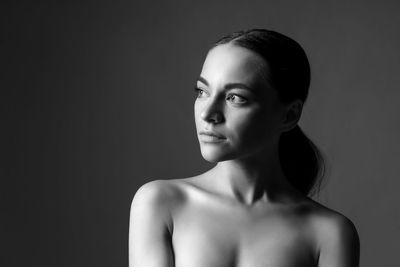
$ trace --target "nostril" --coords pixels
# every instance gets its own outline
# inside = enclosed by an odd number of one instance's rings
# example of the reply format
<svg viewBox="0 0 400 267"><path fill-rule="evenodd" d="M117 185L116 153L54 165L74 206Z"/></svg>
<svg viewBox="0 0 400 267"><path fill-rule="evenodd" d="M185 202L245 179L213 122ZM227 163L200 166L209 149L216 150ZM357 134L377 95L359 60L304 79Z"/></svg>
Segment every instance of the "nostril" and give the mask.
<svg viewBox="0 0 400 267"><path fill-rule="evenodd" d="M216 111L212 112L203 112L201 115L201 117L204 121L217 123L222 121L223 117L221 113L219 112Z"/></svg>

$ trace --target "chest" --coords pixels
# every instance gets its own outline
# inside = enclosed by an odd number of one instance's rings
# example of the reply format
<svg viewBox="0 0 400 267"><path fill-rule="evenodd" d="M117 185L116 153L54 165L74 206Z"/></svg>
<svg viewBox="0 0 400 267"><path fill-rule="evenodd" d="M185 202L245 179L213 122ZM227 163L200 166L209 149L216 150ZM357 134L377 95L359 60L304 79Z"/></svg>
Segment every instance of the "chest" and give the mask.
<svg viewBox="0 0 400 267"><path fill-rule="evenodd" d="M198 208L185 211L174 219L174 228L172 241L175 257L175 267L268 267L315 266L315 257L312 243L305 227L298 221L274 214L265 214L251 215L231 210L205 209Z"/></svg>

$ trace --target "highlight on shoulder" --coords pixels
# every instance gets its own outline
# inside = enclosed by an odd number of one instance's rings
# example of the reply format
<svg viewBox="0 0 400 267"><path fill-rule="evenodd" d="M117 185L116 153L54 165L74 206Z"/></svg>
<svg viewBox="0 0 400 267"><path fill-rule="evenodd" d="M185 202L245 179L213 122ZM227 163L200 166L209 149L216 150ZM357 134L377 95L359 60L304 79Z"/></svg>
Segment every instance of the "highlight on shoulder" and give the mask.
<svg viewBox="0 0 400 267"><path fill-rule="evenodd" d="M140 186L133 197L132 204L156 204L165 205L172 204L180 198L183 197L182 193L178 186L172 182L168 180L164 180L158 179L159 180L154 180L147 182Z"/></svg>

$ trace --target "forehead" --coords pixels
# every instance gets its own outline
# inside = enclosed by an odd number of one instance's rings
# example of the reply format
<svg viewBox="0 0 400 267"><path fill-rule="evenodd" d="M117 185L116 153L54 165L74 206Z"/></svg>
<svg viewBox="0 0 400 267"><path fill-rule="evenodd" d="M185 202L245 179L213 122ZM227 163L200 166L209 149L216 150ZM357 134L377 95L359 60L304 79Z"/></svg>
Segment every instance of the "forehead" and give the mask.
<svg viewBox="0 0 400 267"><path fill-rule="evenodd" d="M266 64L260 56L248 49L231 44L223 44L225 45L220 45L210 50L203 65L201 76L205 78L210 84L218 85L230 82L237 82L246 83L250 85L255 85L260 83L262 79L260 74L262 69L266 68Z"/></svg>

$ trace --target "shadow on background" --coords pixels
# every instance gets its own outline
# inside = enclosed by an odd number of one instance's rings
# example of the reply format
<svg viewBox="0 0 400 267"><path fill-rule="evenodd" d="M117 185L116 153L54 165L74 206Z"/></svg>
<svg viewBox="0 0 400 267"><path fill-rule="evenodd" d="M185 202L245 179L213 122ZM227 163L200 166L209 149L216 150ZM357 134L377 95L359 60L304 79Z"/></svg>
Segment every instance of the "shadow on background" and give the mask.
<svg viewBox="0 0 400 267"><path fill-rule="evenodd" d="M320 202L343 213L356 224L361 240L361 266L396 266L400 221L397 205L400 201L399 189L400 113L399 99L400 67L399 3L391 1L256 1L252 3L240 1L203 2L183 1L161 1L157 3L140 1L110 2L103 1L54 3L8 1L1 4L1 80L0 88L1 144L0 189L2 266L127 266L128 223L130 202L139 185L151 180L183 177L198 174L211 166L201 158L195 133L193 117L194 85L209 46L222 35L235 30L260 27L277 30L298 40L308 53L312 68L312 85L309 100L305 107L301 124L306 133L318 144L327 156L330 168L327 185L319 198Z"/></svg>

